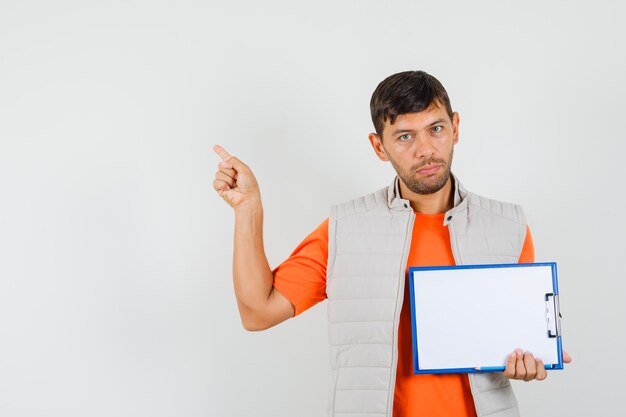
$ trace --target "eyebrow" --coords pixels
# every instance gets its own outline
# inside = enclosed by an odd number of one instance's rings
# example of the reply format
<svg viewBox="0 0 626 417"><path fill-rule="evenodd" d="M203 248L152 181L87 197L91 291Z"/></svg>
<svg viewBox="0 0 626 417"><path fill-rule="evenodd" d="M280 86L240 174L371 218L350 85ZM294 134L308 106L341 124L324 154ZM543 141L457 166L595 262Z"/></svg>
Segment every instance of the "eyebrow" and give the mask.
<svg viewBox="0 0 626 417"><path fill-rule="evenodd" d="M434 125L446 122L446 120L442 118L440 118L436 120L429 124L428 127L430 127Z"/></svg>
<svg viewBox="0 0 626 417"><path fill-rule="evenodd" d="M397 129L393 131L392 132L392 136L394 136L401 133L403 134L406 133L412 133L413 131L414 130L404 129Z"/></svg>
<svg viewBox="0 0 626 417"><path fill-rule="evenodd" d="M414 132L414 130L410 129L396 129L391 133L393 137L394 136L399 134L410 133ZM438 124L445 122L446 120L442 118L439 118L427 125L427 127L431 127Z"/></svg>

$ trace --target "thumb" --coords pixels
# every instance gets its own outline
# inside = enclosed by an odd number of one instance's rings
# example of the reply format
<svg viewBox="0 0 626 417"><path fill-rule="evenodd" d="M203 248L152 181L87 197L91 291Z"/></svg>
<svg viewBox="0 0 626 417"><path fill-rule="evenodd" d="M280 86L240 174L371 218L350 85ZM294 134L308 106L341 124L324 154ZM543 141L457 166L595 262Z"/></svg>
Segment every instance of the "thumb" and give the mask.
<svg viewBox="0 0 626 417"><path fill-rule="evenodd" d="M563 351L563 362L567 364L571 362L572 361L572 357L565 351Z"/></svg>

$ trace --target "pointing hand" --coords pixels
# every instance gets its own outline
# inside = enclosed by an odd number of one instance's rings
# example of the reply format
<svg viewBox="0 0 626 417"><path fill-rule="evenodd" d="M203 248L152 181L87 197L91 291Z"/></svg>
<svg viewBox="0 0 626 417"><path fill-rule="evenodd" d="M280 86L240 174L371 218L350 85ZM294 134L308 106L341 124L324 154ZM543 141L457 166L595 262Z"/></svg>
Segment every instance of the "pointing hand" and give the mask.
<svg viewBox="0 0 626 417"><path fill-rule="evenodd" d="M260 191L256 179L248 166L235 157L230 155L226 150L219 145L214 145L213 150L221 157L222 161L218 165L218 170L215 174L215 178L213 182L213 186L216 191L229 205L235 209L239 209L243 207L248 207L261 204Z"/></svg>

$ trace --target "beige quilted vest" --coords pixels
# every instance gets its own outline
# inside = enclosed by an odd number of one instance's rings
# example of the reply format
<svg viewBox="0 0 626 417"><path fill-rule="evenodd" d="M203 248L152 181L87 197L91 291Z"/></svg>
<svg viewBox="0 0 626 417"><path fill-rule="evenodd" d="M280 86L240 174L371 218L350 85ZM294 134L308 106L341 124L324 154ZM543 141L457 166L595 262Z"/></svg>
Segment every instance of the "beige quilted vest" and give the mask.
<svg viewBox="0 0 626 417"><path fill-rule="evenodd" d="M374 193L333 207L329 224L329 253L327 275L327 283L331 376L329 415L340 417L392 417L397 361L397 331L404 293L407 260L415 215L407 200L400 198L397 177L393 184ZM453 254L456 264L503 263L516 263L519 259L526 235L526 219L520 206L491 200L466 191L454 176L454 207L445 214L444 223L449 229ZM478 417L519 417L518 405L508 379L500 373L468 374Z"/></svg>

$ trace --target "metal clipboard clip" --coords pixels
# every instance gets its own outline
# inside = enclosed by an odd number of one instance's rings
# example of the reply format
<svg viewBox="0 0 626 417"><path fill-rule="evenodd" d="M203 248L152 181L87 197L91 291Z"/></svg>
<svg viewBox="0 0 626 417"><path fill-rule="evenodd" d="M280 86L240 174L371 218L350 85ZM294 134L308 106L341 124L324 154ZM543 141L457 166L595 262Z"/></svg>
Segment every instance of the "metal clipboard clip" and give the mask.
<svg viewBox="0 0 626 417"><path fill-rule="evenodd" d="M545 295L546 307L547 334L549 338L555 338L561 336L561 319L562 317L560 311L559 298L558 294L549 293Z"/></svg>

